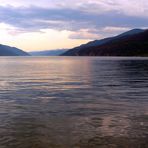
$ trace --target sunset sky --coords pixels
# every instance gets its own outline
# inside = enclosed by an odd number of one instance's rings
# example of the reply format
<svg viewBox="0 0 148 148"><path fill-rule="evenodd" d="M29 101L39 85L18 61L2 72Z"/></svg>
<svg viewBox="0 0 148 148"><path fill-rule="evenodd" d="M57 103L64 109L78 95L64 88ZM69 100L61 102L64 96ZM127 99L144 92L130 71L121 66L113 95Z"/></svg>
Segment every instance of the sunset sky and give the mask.
<svg viewBox="0 0 148 148"><path fill-rule="evenodd" d="M146 28L148 25L148 0L0 0L0 43L3 44L17 47L26 51L41 50L53 49L70 48L87 42L91 40L98 39L118 34L134 28Z"/></svg>

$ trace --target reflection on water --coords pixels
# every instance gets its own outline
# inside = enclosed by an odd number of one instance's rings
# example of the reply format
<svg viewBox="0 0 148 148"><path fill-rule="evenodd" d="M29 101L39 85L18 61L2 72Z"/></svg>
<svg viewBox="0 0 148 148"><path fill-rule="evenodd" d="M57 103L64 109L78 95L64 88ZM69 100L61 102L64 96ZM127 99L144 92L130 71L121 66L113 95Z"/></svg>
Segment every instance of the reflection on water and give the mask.
<svg viewBox="0 0 148 148"><path fill-rule="evenodd" d="M0 58L0 67L1 71L0 76L0 148L99 148L148 148L148 143L147 141L148 135L148 59L138 58L105 58L73 57L29 57L19 58L14 57L12 58Z"/></svg>

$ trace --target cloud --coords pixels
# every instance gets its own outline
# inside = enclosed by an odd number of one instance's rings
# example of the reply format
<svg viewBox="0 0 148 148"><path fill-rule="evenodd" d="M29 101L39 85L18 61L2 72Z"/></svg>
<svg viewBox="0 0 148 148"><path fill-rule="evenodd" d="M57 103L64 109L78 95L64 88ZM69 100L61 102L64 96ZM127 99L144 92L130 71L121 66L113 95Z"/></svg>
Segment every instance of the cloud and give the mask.
<svg viewBox="0 0 148 148"><path fill-rule="evenodd" d="M117 32L126 31L130 29L131 28L125 27L118 27L108 26L110 27L105 27L103 30L107 32Z"/></svg>
<svg viewBox="0 0 148 148"><path fill-rule="evenodd" d="M29 1L31 0L8 0L7 2L3 0L3 7L0 3L0 23L8 24L13 27L13 31L8 31L12 34L16 34L36 31L37 33L43 29L66 30L75 32L69 38L95 38L103 35L103 33L105 37L106 35L119 33L131 28L139 28L148 26L148 4L146 0L130 0L132 1L126 0L67 0L62 0L64 1L58 0L53 1L51 0L39 0L37 3L35 0ZM7 5L12 3L14 5Z"/></svg>
<svg viewBox="0 0 148 148"><path fill-rule="evenodd" d="M104 12L115 11L128 16L135 16L144 17L148 17L148 5L147 0L129 0L131 1L127 0L91 0L93 1L88 1L88 2L84 4L84 8L88 11L99 14L101 12L99 11Z"/></svg>
<svg viewBox="0 0 148 148"><path fill-rule="evenodd" d="M7 7L1 6L0 9L0 22L3 23L9 24L16 27L21 28L34 30L48 28L61 29L65 29L63 28L70 30L73 28L77 28L79 25L83 25L85 28L85 24L87 24L87 20L90 16L80 11L68 9L52 9L36 7L32 6L33 7L18 7L20 8L12 7ZM70 24L74 24L76 22L75 27Z"/></svg>
<svg viewBox="0 0 148 148"><path fill-rule="evenodd" d="M96 29L80 29L79 31L75 32L74 32L68 37L71 39L90 39L88 40L92 39L90 40L95 39L99 39L110 36L112 33L112 36L115 36L122 33L130 30L131 29L133 28L125 27L119 27L111 26L107 26L105 27L104 27ZM145 29L144 27L143 29Z"/></svg>
<svg viewBox="0 0 148 148"><path fill-rule="evenodd" d="M35 6L49 8L64 8L75 9L80 10L80 9L86 12L96 13L98 14L111 11L117 11L121 13L129 16L133 16L148 17L148 4L147 0L61 0L38 0L1 0L1 1L0 5L5 6L10 5L19 7L20 6L26 7L31 6Z"/></svg>
<svg viewBox="0 0 148 148"><path fill-rule="evenodd" d="M125 15L131 16L146 17L147 19L148 15L148 5L147 0L129 0L131 1L127 0L110 0L111 1L113 5L110 7L115 10L115 9L122 13L126 14ZM110 1L108 0L106 0L108 1Z"/></svg>
<svg viewBox="0 0 148 148"><path fill-rule="evenodd" d="M101 35L99 35L98 31L91 29L93 30L85 29L81 29L77 32L72 33L69 37L71 39L90 39L88 40L93 39L97 39L101 38Z"/></svg>

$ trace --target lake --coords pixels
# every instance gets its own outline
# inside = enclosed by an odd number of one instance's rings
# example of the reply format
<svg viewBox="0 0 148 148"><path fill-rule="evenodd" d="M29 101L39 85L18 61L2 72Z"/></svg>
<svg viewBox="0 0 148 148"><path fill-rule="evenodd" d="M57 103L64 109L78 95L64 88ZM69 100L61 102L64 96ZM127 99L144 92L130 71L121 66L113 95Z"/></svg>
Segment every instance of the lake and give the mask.
<svg viewBox="0 0 148 148"><path fill-rule="evenodd" d="M148 58L99 57L1 57L0 60L0 148L147 148L148 146L148 63Z"/></svg>

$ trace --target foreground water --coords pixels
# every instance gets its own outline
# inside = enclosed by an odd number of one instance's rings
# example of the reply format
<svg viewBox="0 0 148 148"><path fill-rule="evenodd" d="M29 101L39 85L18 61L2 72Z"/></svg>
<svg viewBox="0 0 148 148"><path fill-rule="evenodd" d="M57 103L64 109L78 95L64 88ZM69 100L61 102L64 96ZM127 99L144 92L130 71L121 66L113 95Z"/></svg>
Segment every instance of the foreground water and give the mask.
<svg viewBox="0 0 148 148"><path fill-rule="evenodd" d="M10 58L6 57L4 58L0 58L0 148L147 148L148 146L148 64L148 58L104 58L74 57L19 57Z"/></svg>

